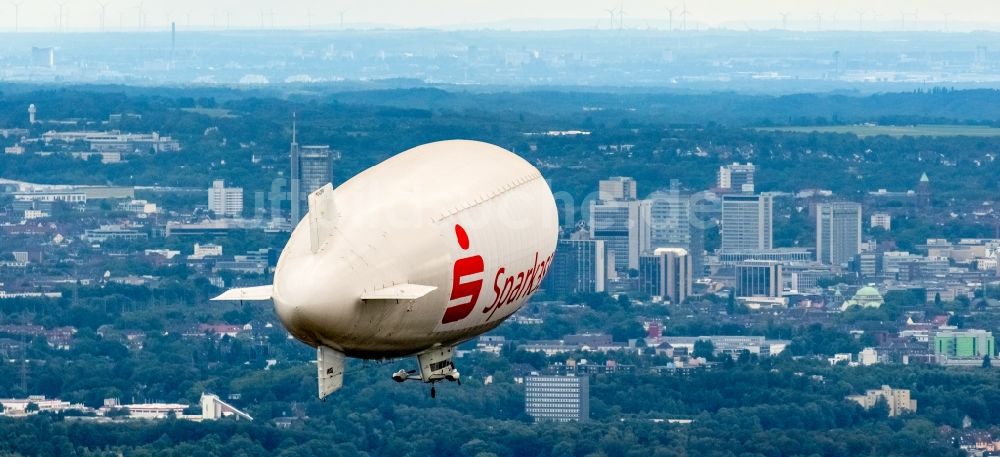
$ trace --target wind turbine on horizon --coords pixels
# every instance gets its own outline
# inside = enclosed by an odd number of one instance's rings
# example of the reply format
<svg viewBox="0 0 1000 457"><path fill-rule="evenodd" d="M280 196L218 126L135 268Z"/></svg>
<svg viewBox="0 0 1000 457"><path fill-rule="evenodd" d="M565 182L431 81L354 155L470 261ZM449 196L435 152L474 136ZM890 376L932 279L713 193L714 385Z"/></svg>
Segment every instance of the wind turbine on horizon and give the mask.
<svg viewBox="0 0 1000 457"><path fill-rule="evenodd" d="M788 30L787 24L787 20L790 13L788 12L779 12L779 16L781 17L781 24L782 30Z"/></svg>
<svg viewBox="0 0 1000 457"><path fill-rule="evenodd" d="M14 20L15 18L15 27L14 29L15 33L19 33L19 11L20 7L23 3L23 1L18 1L20 2L10 2L10 4L14 7L15 11Z"/></svg>
<svg viewBox="0 0 1000 457"><path fill-rule="evenodd" d="M614 29L614 22L616 10L613 8L609 8L611 9L604 9L605 12L609 13L610 17L610 24L609 29L612 30Z"/></svg>
<svg viewBox="0 0 1000 457"><path fill-rule="evenodd" d="M102 33L106 31L106 9L110 2L105 2L97 1L101 11L100 16L100 30Z"/></svg>
<svg viewBox="0 0 1000 457"><path fill-rule="evenodd" d="M667 7L666 10L668 13L668 31L672 31L673 15L674 11L676 7Z"/></svg>
<svg viewBox="0 0 1000 457"><path fill-rule="evenodd" d="M685 1L682 5L682 9L681 13L682 19L682 31L686 31L686 21L689 14L690 13L686 6L686 2Z"/></svg>
<svg viewBox="0 0 1000 457"><path fill-rule="evenodd" d="M58 32L61 33L63 32L63 18L64 8L67 3L65 2L57 2L58 12Z"/></svg>
<svg viewBox="0 0 1000 457"><path fill-rule="evenodd" d="M145 23L145 16L144 1L140 1L137 6L138 18L138 27L141 32L144 29Z"/></svg>

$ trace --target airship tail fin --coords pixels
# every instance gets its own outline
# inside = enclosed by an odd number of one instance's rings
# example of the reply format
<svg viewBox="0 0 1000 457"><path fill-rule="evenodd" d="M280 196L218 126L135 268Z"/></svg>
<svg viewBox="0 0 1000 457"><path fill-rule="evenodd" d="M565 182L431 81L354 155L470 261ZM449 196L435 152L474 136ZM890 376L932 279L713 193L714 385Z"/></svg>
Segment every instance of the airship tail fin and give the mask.
<svg viewBox="0 0 1000 457"><path fill-rule="evenodd" d="M342 387L345 364L345 354L329 347L321 345L317 347L318 387L318 398L323 399L335 391Z"/></svg>
<svg viewBox="0 0 1000 457"><path fill-rule="evenodd" d="M236 288L228 290L210 300L215 301L257 301L270 300L272 292L272 285L259 286L242 288Z"/></svg>
<svg viewBox="0 0 1000 457"><path fill-rule="evenodd" d="M317 253L323 246L333 231L339 216L335 203L332 184L328 183L308 196L310 236L310 245L312 253Z"/></svg>

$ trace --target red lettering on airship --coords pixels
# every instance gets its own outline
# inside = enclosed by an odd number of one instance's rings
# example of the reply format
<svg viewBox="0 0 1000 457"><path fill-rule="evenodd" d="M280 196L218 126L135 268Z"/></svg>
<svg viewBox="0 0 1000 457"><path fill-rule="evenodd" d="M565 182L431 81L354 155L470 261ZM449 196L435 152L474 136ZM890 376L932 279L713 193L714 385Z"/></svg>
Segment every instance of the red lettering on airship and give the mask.
<svg viewBox="0 0 1000 457"><path fill-rule="evenodd" d="M447 308L441 322L445 324L461 320L469 316L478 302L483 282L481 275L484 271L484 261L480 255L476 255L458 259L453 266L453 277L450 301L451 305ZM459 247L463 250L467 250L471 247L468 235L461 225L455 224L455 231L456 237ZM476 275L475 279L467 278Z"/></svg>
<svg viewBox="0 0 1000 457"><path fill-rule="evenodd" d="M532 267L525 271L510 274L504 278L505 268L500 268L495 275L493 290L496 296L492 304L483 310L484 314L489 314L488 320L492 319L493 315L503 306L529 296L540 287L552 261L552 255L540 262L538 253L536 252Z"/></svg>

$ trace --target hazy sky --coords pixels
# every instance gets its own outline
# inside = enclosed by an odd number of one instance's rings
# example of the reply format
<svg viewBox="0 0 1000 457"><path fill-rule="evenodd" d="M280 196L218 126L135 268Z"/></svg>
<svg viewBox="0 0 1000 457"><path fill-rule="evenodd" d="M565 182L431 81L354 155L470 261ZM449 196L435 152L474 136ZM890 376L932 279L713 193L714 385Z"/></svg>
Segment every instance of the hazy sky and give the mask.
<svg viewBox="0 0 1000 457"><path fill-rule="evenodd" d="M421 27L464 28L495 27L524 29L611 28L609 9L624 10L624 16L615 11L614 27L667 29L669 20L668 8L674 8L673 28L683 27L682 9L687 6L687 28L723 27L737 29L782 28L782 13L787 14L787 28L800 30L859 29L868 29L941 30L1000 29L1000 1L992 0L892 0L884 1L862 0L823 1L809 0L692 0L685 2L678 0L382 0L375 1L349 0L332 1L304 0L267 1L261 0L10 0L0 0L0 31L14 31L16 18L20 30L59 30L61 5L63 30L100 30L102 3L106 4L104 17L106 30L133 29L140 27L140 10L145 30L164 30L172 19L180 27L285 28L340 27L342 11L345 28L396 27L408 28ZM21 3L16 16L14 3Z"/></svg>

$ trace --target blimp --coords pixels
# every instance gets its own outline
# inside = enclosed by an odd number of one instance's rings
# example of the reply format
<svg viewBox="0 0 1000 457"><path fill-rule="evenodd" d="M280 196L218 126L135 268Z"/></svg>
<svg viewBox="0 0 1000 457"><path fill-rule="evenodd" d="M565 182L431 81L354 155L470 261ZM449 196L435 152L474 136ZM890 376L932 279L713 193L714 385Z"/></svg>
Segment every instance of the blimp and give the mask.
<svg viewBox="0 0 1000 457"><path fill-rule="evenodd" d="M413 380L431 384L431 397L435 395L434 384L441 381L460 381L460 374L453 361L456 346L493 329L516 312L536 293L550 268L557 242L558 218L554 196L539 170L520 156L498 146L478 141L450 140L421 145L398 154L366 170L334 188L330 183L308 195L308 213L294 228L278 260L271 285L228 290L213 300L271 300L281 324L297 339L317 349L318 398L323 399L343 386L346 359L384 360L416 356L417 369L397 371L392 377L398 382Z"/></svg>

